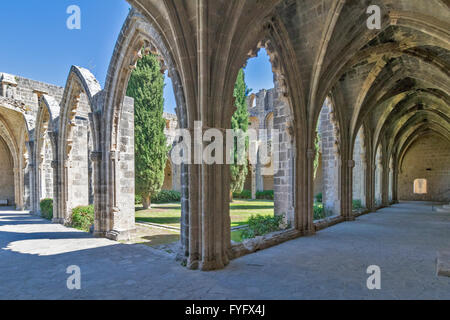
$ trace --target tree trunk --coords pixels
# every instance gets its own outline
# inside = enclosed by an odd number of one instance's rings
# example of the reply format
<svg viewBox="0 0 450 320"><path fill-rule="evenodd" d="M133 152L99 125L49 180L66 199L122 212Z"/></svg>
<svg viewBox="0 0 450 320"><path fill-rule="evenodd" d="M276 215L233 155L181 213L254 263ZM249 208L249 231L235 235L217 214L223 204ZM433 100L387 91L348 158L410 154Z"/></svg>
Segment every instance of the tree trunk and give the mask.
<svg viewBox="0 0 450 320"><path fill-rule="evenodd" d="M230 191L230 203L234 202L233 201L233 193L234 192Z"/></svg>
<svg viewBox="0 0 450 320"><path fill-rule="evenodd" d="M145 209L149 209L151 206L151 197L149 194L148 196L142 197L143 207Z"/></svg>

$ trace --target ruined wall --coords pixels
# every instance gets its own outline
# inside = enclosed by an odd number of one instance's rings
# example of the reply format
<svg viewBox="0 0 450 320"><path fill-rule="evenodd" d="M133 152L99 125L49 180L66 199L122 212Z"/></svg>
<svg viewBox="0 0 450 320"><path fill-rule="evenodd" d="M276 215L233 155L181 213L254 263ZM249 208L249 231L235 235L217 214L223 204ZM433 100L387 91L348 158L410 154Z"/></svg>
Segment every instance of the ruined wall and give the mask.
<svg viewBox="0 0 450 320"><path fill-rule="evenodd" d="M380 148L378 148L376 158L375 171L374 176L375 180L374 184L375 196L375 205L378 207L382 205L382 179L383 171L382 160L382 156L380 150Z"/></svg>
<svg viewBox="0 0 450 320"><path fill-rule="evenodd" d="M14 178L14 173L13 168L14 170L13 160L10 153L9 149L5 141L0 137L0 200L8 200L8 205L12 207L15 203Z"/></svg>
<svg viewBox="0 0 450 320"><path fill-rule="evenodd" d="M40 169L41 189L41 199L48 198L53 199L53 170L52 166L53 156L51 144L48 134L46 134L43 142L44 142L42 153L41 152L42 157Z"/></svg>
<svg viewBox="0 0 450 320"><path fill-rule="evenodd" d="M413 144L405 156L399 175L398 191L400 200L406 200L435 201L450 202L450 143L439 136L434 135L427 135L421 138ZM415 179L427 179L427 194L420 195L414 194L413 185Z"/></svg>
<svg viewBox="0 0 450 320"><path fill-rule="evenodd" d="M70 207L74 208L78 206L84 206L89 205L89 165L88 161L89 157L88 141L89 121L83 118L76 118L75 121L76 125L74 129L72 138L73 140L73 146L70 153L68 189L71 194L70 197Z"/></svg>
<svg viewBox="0 0 450 320"><path fill-rule="evenodd" d="M116 177L118 184L116 204L118 211L115 211L114 225L113 229L118 231L134 229L135 176L135 165L134 156L135 152L134 143L134 99L125 96L123 103L122 112L120 120L119 145L119 152L115 155L110 155L116 160L112 159L115 167Z"/></svg>
<svg viewBox="0 0 450 320"><path fill-rule="evenodd" d="M324 104L320 113L318 130L320 137L320 147L322 159L322 191L324 208L328 216L340 214L339 185L339 160L335 143L337 140L336 133L337 129L333 118L333 110L330 101L327 99Z"/></svg>
<svg viewBox="0 0 450 320"><path fill-rule="evenodd" d="M274 150L279 149L279 156L273 155L272 160L274 164L275 172L273 180L274 200L274 211L276 215L286 215L287 222L294 223L295 200L294 193L295 183L294 172L295 164L294 155L295 153L294 148L295 144L291 128L293 120L290 107L281 97L281 89L278 82L274 80L275 88L270 98L273 104L273 128L281 133L278 138L272 136L272 143L276 146L277 142L279 147ZM272 180L266 178L264 182L269 188ZM271 124L266 121L265 126L270 128Z"/></svg>
<svg viewBox="0 0 450 320"><path fill-rule="evenodd" d="M362 142L363 137L360 130L357 136L353 152L353 159L355 162L355 166L353 169L353 182L352 184L353 200L357 200L361 201L361 205L364 207L366 206L365 185L365 178L366 174L365 172L366 168L365 151L363 147L363 140Z"/></svg>

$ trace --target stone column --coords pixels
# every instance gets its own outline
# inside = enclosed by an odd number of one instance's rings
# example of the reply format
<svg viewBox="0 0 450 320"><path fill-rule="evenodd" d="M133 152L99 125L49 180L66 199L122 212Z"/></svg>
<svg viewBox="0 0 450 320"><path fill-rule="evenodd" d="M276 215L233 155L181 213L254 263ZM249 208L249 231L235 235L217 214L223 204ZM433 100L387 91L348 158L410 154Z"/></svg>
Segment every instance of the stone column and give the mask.
<svg viewBox="0 0 450 320"><path fill-rule="evenodd" d="M355 220L353 213L353 178L352 180L353 174L353 169L355 166L355 160L346 160L346 166L343 166L343 172L341 181L342 181L341 185L343 189L341 196L343 200L341 205L342 215L346 221L351 221Z"/></svg>
<svg viewBox="0 0 450 320"><path fill-rule="evenodd" d="M22 195L21 193L20 171L18 167L14 167L13 171L14 175L14 184L15 202L16 210L22 210L22 201L20 200Z"/></svg>
<svg viewBox="0 0 450 320"><path fill-rule="evenodd" d="M389 166L386 160L382 162L383 166L382 167L381 183L382 201L382 206L385 207L389 206Z"/></svg>
<svg viewBox="0 0 450 320"><path fill-rule="evenodd" d="M360 171L361 169L360 180L360 185L359 196L361 200L361 205L365 208L367 208L367 197L366 193L367 193L366 189L367 189L366 183L367 177L367 162L365 158L365 154L361 152L360 156L361 158Z"/></svg>
<svg viewBox="0 0 450 320"><path fill-rule="evenodd" d="M252 200L256 200L257 185L256 168L256 167L252 165L250 168L251 168L251 194Z"/></svg>
<svg viewBox="0 0 450 320"><path fill-rule="evenodd" d="M100 192L101 188L101 165L103 154L101 151L92 151L90 155L90 159L92 162L93 174L92 178L93 186L93 192L94 214L94 236L103 236L106 234L102 230L101 225L102 215L101 196Z"/></svg>
<svg viewBox="0 0 450 320"><path fill-rule="evenodd" d="M61 195L60 188L61 178L59 174L60 170L59 164L61 163L57 160L56 155L54 155L54 159L51 163L51 166L53 170L53 217L52 222L55 223L60 224L64 224L65 222L61 214L62 212L60 211Z"/></svg>
<svg viewBox="0 0 450 320"><path fill-rule="evenodd" d="M188 268L194 269L198 268L204 271L220 269L228 265L231 244L230 231L231 222L229 213L230 189L230 166L218 164L205 164L201 159L197 159L196 163L202 162L202 164L195 164L189 165L190 176L189 213L190 232L189 243L189 257L187 263ZM200 139L199 135L203 136L203 132L211 128L202 123L203 127L196 124L192 141L191 150L194 150L194 154L206 146L205 141L201 144L194 144ZM214 128L222 131L225 137L225 130L220 128ZM224 153L225 155L226 147L224 142Z"/></svg>
<svg viewBox="0 0 450 320"><path fill-rule="evenodd" d="M305 235L311 235L315 234L314 219L314 171L315 149L308 149L306 153L306 170L307 174L305 187L307 188L305 205L308 213L299 223L298 228L301 228L302 233Z"/></svg>

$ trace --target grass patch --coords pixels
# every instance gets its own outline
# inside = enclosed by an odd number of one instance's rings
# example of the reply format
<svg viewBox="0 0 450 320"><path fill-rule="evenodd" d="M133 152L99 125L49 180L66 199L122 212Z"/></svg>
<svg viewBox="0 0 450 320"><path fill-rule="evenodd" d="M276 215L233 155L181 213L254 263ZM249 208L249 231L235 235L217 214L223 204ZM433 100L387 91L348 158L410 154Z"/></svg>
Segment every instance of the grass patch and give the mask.
<svg viewBox="0 0 450 320"><path fill-rule="evenodd" d="M266 216L269 215L274 216L274 202L270 200L235 200L230 205L230 209L231 227L240 226L246 224L249 218L253 215L262 215ZM153 204L151 209L145 210L141 208L137 207L135 216L137 222L146 222L166 225L180 228L181 207L181 203L166 203L164 204Z"/></svg>
<svg viewBox="0 0 450 320"><path fill-rule="evenodd" d="M242 231L244 230L236 230L231 232L231 240L235 242L242 242L244 240L242 236Z"/></svg>

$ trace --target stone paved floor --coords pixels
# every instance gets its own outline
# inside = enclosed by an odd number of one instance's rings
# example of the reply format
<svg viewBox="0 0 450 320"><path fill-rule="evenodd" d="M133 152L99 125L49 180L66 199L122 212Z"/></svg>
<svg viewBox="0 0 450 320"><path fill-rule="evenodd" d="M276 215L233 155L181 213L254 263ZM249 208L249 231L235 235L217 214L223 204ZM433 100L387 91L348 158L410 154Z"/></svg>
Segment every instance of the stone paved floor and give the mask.
<svg viewBox="0 0 450 320"><path fill-rule="evenodd" d="M87 234L58 225L53 225L41 219L22 213L7 211L0 212L0 299L270 299L450 299L450 278L436 276L436 263L437 251L450 248L450 214L431 212L431 205L424 203L403 203L359 218L354 222L343 223L319 232L314 236L297 239L263 251L234 260L225 270L213 272L190 271L180 266L163 253L144 245L125 245L102 239L93 239ZM66 288L66 268L70 265L79 265L82 273L82 290L70 291ZM369 291L366 287L366 270L369 265L379 265L382 272L382 290Z"/></svg>

